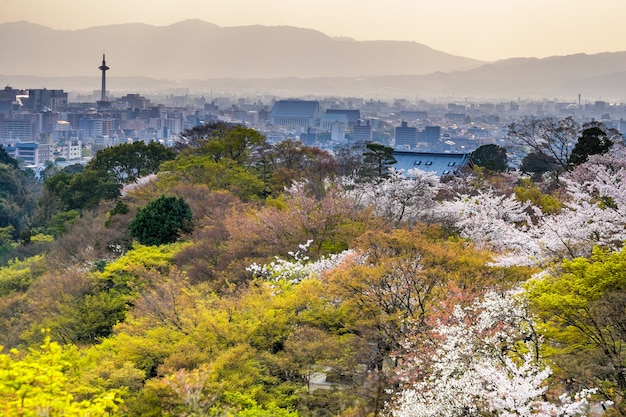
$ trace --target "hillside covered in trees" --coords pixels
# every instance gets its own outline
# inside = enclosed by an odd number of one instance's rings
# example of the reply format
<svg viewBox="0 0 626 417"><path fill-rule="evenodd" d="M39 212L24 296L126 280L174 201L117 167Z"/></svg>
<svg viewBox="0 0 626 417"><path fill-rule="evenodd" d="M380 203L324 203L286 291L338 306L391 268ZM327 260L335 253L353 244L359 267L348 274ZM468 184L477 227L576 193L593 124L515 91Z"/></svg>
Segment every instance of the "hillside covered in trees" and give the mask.
<svg viewBox="0 0 626 417"><path fill-rule="evenodd" d="M388 416L525 416L626 415L626 250L626 150L621 137L598 122L581 126L570 119L528 119L509 126L512 144L526 153L520 170L506 169L506 151L490 144L474 153L475 166L459 176L440 178L420 170L395 172L388 147L359 143L328 152L292 141L271 144L255 130L222 124L205 125L186 131L172 150L156 143L125 144L99 151L87 166L47 167L42 184L0 150L0 391L0 414L7 416L235 416L239 417Z"/></svg>

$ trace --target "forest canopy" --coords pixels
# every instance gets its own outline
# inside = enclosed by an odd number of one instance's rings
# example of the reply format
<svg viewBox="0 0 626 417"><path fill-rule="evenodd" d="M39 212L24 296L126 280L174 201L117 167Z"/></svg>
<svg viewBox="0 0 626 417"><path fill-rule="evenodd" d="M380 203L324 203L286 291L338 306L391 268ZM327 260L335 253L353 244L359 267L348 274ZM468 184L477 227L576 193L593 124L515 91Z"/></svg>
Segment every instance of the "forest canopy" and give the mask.
<svg viewBox="0 0 626 417"><path fill-rule="evenodd" d="M626 148L610 131L565 120L524 120L511 126L510 134L526 146L528 155L546 155L545 174L509 170L504 148L486 147L475 154L476 166L444 180L427 171L395 171L393 155L385 145L357 146L330 152L294 141L270 144L262 134L241 126L205 125L186 131L174 149L155 144L128 145L101 150L85 169L51 170L41 185L7 160L0 160L0 221L0 344L0 409L5 415L176 416L340 416L574 416L602 410L608 416L626 415L625 394L624 269L626 230ZM558 134L570 143L537 141L536 134Z"/></svg>

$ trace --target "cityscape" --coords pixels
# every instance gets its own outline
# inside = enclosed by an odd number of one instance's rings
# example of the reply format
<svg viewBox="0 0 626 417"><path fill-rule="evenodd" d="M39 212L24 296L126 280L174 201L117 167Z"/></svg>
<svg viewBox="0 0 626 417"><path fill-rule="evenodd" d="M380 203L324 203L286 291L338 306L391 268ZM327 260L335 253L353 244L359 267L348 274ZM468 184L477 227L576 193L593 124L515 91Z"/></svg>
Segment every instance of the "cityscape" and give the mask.
<svg viewBox="0 0 626 417"><path fill-rule="evenodd" d="M392 148L405 159L422 154L444 157L443 164L430 164L421 168L435 170L439 175L451 173L446 168L450 156L467 155L482 145L491 144L507 147L507 125L521 118L572 117L581 124L592 121L600 121L610 128L626 133L626 104L600 101L584 102L579 97L575 103L550 100L480 101L467 99L431 101L403 99L379 100L357 97L322 97L284 98L268 95L262 96L212 97L185 91L147 96L130 91L120 96L113 96L107 89L106 73L110 69L103 54L101 65L93 69L101 72L101 86L90 95L69 93L61 89L22 89L9 86L0 91L0 142L8 153L27 167L36 170L44 169L47 164L85 164L100 149L124 143L155 141L172 147L184 131L200 125L215 122L238 124L255 129L265 135L271 144L289 139L330 151L339 146L360 142L376 142ZM511 153L509 160L514 164L522 158ZM410 168L405 163L398 168Z"/></svg>

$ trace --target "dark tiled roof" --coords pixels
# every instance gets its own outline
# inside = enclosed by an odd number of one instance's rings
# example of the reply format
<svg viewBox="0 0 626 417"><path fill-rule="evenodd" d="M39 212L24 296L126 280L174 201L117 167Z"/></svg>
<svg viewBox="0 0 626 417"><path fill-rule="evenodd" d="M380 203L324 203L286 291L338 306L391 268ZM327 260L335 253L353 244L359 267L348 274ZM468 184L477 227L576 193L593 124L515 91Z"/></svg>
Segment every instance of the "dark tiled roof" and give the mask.
<svg viewBox="0 0 626 417"><path fill-rule="evenodd" d="M460 154L444 153L405 152L399 151L395 151L393 154L397 161L393 166L394 169L408 171L409 169L416 168L424 171L433 172L439 176L452 175L463 167L469 163L469 153Z"/></svg>
<svg viewBox="0 0 626 417"><path fill-rule="evenodd" d="M274 103L272 110L271 117L317 117L319 113L319 101L291 100L281 100Z"/></svg>

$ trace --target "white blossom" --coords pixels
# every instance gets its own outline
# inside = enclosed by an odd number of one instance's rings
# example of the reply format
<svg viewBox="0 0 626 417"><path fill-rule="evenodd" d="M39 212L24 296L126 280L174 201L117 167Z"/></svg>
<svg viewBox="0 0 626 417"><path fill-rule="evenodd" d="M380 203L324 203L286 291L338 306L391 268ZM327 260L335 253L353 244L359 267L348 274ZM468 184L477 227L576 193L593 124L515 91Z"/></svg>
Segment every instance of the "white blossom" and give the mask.
<svg viewBox="0 0 626 417"><path fill-rule="evenodd" d="M436 203L434 199L441 187L438 177L434 173L415 169L411 169L407 171L391 169L389 177L376 182L357 183L344 179L344 187L346 195L350 197L361 207L373 207L376 214L392 223L397 224L403 223L414 224L429 218Z"/></svg>
<svg viewBox="0 0 626 417"><path fill-rule="evenodd" d="M445 324L441 323L433 330L425 343L431 345L432 349L426 349L422 354L410 351L403 356L404 364L401 374L405 380L404 388L388 408L393 417L467 416L491 415L506 416L571 416L582 415L586 412L588 392L579 393L574 399L567 395L563 396L558 404L548 402L542 398L547 389L546 381L551 373L549 367L543 365L536 354L538 339L532 337L533 323L517 290L501 295L490 293L467 308L456 306ZM406 346L417 346L409 339ZM518 349L525 344L525 349Z"/></svg>
<svg viewBox="0 0 626 417"><path fill-rule="evenodd" d="M137 178L134 182L126 184L125 183L121 190L119 194L123 197L127 196L129 192L142 187L152 182L157 178L157 174L150 174L145 176Z"/></svg>
<svg viewBox="0 0 626 417"><path fill-rule="evenodd" d="M477 248L490 250L496 254L495 264L503 266L520 265L530 265L543 266L555 259L569 258L589 255L595 245L618 250L626 239L626 165L614 156L594 155L588 161L560 178L565 189L562 197L563 207L557 212L544 215L539 208L529 203L519 203L514 196L499 196L490 191L482 192L475 196L461 195L453 201L443 203L436 214L440 219L458 230L460 236L473 243ZM619 146L620 152L626 156L624 148Z"/></svg>
<svg viewBox="0 0 626 417"><path fill-rule="evenodd" d="M309 257L305 255L314 240L309 240L304 244L300 244L297 252L287 252L293 260L286 260L276 256L274 261L268 264L261 265L254 263L245 269L254 275L270 281L282 284L296 284L304 279L314 277L318 277L325 271L331 270L341 263L354 252L349 250L323 257L314 262L310 261Z"/></svg>
<svg viewBox="0 0 626 417"><path fill-rule="evenodd" d="M535 240L530 238L529 231L531 221L528 211L530 204L517 201L513 195L509 196L497 195L492 191L484 191L474 196L462 195L458 197L453 201L443 203L438 213L443 222L450 224L458 230L461 237L471 242L479 249L488 249L499 255L498 265L515 264L532 264L540 255L540 248Z"/></svg>

